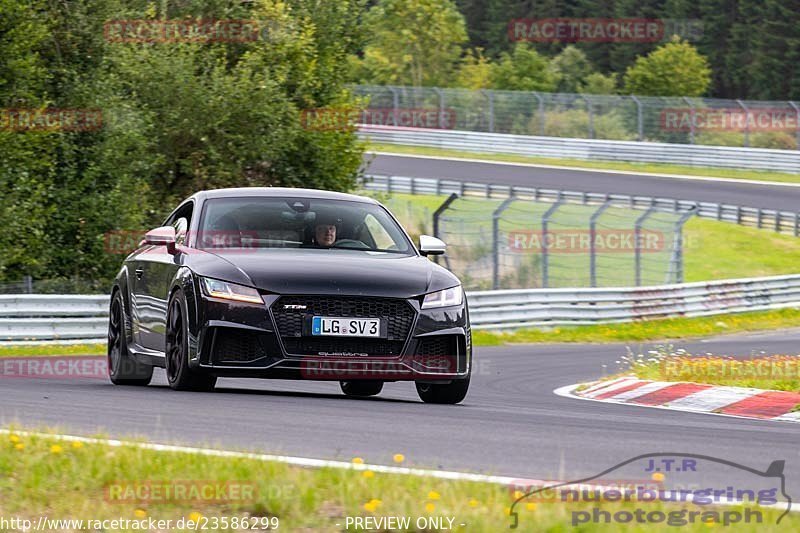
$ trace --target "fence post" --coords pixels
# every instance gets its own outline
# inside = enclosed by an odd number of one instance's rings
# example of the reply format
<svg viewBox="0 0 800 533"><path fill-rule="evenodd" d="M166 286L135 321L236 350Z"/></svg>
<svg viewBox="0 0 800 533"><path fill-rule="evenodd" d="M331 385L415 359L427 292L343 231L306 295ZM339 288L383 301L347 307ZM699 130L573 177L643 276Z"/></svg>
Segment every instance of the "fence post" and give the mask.
<svg viewBox="0 0 800 533"><path fill-rule="evenodd" d="M538 110L540 121L540 135L544 136L545 132L545 116L544 103L543 99L539 93L535 91L531 93L537 98L538 102Z"/></svg>
<svg viewBox="0 0 800 533"><path fill-rule="evenodd" d="M397 127L398 125L399 98L399 94L395 88L390 86L388 88L392 94L393 106L393 113L392 111L393 119L393 126Z"/></svg>
<svg viewBox="0 0 800 533"><path fill-rule="evenodd" d="M486 97L488 101L488 131L493 134L495 126L494 105L494 94L492 90L480 90Z"/></svg>
<svg viewBox="0 0 800 533"><path fill-rule="evenodd" d="M492 218L492 235L493 257L492 284L493 289L497 290L499 287L499 250L500 246L499 241L499 222L503 212L515 201L515 197L511 196L503 201L493 213Z"/></svg>
<svg viewBox="0 0 800 533"><path fill-rule="evenodd" d="M545 289L549 287L549 257L548 248L549 248L547 240L549 235L548 230L549 221L551 217L561 205L563 202L562 193L559 189L556 201L545 213L542 217L542 285Z"/></svg>
<svg viewBox="0 0 800 533"><path fill-rule="evenodd" d="M690 107L690 144L695 144L695 133L696 111L694 106L687 97L682 97L683 101Z"/></svg>
<svg viewBox="0 0 800 533"><path fill-rule="evenodd" d="M612 201L606 198L605 202L591 215L590 220L590 287L597 287L596 256L596 225L598 218L611 206Z"/></svg>
<svg viewBox="0 0 800 533"><path fill-rule="evenodd" d="M437 119L437 124L439 129L445 129L443 125L443 120L445 109L445 98L444 93L439 87L434 87L433 90L438 95L439 99L439 111Z"/></svg>
<svg viewBox="0 0 800 533"><path fill-rule="evenodd" d="M749 120L749 110L748 108L741 99L737 99L736 102L741 107L745 114L745 125L744 138L743 147L750 147L749 140L750 127Z"/></svg>
<svg viewBox="0 0 800 533"><path fill-rule="evenodd" d="M652 205L644 214L637 218L635 222L634 231L635 262L635 286L641 286L641 228L646 219L657 209Z"/></svg>
<svg viewBox="0 0 800 533"><path fill-rule="evenodd" d="M23 277L25 288L25 293L28 294L32 294L33 292L32 278L29 274Z"/></svg>
<svg viewBox="0 0 800 533"><path fill-rule="evenodd" d="M590 140L595 138L594 121L594 116L592 103L590 99L587 95L581 95L581 97L585 102L587 107L588 117L588 132Z"/></svg>
<svg viewBox="0 0 800 533"><path fill-rule="evenodd" d="M697 213L697 206L694 206L684 213L679 220L675 223L674 232L673 254L670 263L670 271L674 271L675 275L675 283L683 283L684 279L683 258L683 228L688 219ZM669 272L666 283L671 283L671 272Z"/></svg>
<svg viewBox="0 0 800 533"><path fill-rule="evenodd" d="M456 193L451 193L451 195L434 211L433 216L433 233L435 238L440 238L440 217L442 213L447 210L452 203L459 197ZM434 262L438 263L438 256L434 256Z"/></svg>
<svg viewBox="0 0 800 533"><path fill-rule="evenodd" d="M796 114L796 121L797 125L796 134L796 149L800 150L800 107L792 101L788 101L789 105L795 110Z"/></svg>
<svg viewBox="0 0 800 533"><path fill-rule="evenodd" d="M637 123L638 141L643 141L643 113L642 104L640 100L635 95L631 95L632 100L636 103L637 107Z"/></svg>

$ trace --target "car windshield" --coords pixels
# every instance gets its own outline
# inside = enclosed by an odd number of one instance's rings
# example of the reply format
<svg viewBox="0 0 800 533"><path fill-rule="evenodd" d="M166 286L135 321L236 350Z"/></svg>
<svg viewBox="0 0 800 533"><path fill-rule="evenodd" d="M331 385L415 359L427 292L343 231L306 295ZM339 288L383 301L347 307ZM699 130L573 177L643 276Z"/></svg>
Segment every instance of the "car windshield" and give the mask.
<svg viewBox="0 0 800 533"><path fill-rule="evenodd" d="M214 199L205 202L196 246L203 249L218 248L236 249L271 248L298 248L355 250L412 255L414 250L403 231L385 209L378 205L365 202L307 198L239 197Z"/></svg>

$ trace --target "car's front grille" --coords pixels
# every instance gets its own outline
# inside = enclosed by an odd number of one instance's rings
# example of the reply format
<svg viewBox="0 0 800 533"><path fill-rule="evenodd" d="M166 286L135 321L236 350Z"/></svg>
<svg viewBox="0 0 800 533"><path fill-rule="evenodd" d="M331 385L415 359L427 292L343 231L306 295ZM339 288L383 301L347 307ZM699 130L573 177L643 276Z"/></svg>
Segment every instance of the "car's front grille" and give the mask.
<svg viewBox="0 0 800 533"><path fill-rule="evenodd" d="M446 355L453 356L458 353L457 344L458 337L454 335L439 335L437 336L423 338L419 343L417 350L417 355L428 356L442 356Z"/></svg>
<svg viewBox="0 0 800 533"><path fill-rule="evenodd" d="M411 364L416 370L432 373L463 373L466 369L467 363L465 345L466 340L464 335L436 335L421 338L418 342L415 354L411 359Z"/></svg>
<svg viewBox="0 0 800 533"><path fill-rule="evenodd" d="M220 327L215 329L215 335L213 347L213 361L218 364L227 363L239 363L252 362L267 356L263 341L262 336L248 331L241 331L231 328Z"/></svg>
<svg viewBox="0 0 800 533"><path fill-rule="evenodd" d="M325 355L342 354L346 355L399 356L411 330L416 312L405 300L376 298L309 296L282 296L272 305L272 310L278 332L288 353L300 355ZM374 318L380 318L386 321L387 338L383 339L303 336L303 324L312 316Z"/></svg>

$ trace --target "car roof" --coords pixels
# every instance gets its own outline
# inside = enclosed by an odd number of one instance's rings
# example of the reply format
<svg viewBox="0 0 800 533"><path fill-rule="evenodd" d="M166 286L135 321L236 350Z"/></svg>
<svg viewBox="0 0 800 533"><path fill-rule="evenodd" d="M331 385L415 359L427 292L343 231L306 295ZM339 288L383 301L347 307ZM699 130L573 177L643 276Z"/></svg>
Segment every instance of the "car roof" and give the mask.
<svg viewBox="0 0 800 533"><path fill-rule="evenodd" d="M315 189L276 187L242 187L238 188L228 188L199 191L190 197L200 200L219 198L246 197L280 197L301 198L342 200L372 203L377 205L377 201L368 197L345 193Z"/></svg>

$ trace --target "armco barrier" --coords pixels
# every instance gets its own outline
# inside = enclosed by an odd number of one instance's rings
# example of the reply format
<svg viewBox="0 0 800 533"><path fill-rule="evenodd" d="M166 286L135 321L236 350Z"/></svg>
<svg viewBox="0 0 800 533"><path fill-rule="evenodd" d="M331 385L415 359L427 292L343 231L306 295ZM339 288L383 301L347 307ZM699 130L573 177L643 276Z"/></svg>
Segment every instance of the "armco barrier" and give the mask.
<svg viewBox="0 0 800 533"><path fill-rule="evenodd" d="M692 211L699 217L734 223L741 225L773 230L782 233L800 236L800 216L797 212L781 211L716 203L616 194L594 193L539 188L464 182L456 180L379 175L364 175L362 187L368 190L416 194L456 194L469 197L506 198L512 195L521 200L526 199L552 203L558 201L587 205L601 205L609 201L616 206L645 210L653 208L663 211L670 211L675 213Z"/></svg>
<svg viewBox="0 0 800 533"><path fill-rule="evenodd" d="M626 322L671 317L691 317L795 307L800 307L800 275L768 277L631 288L533 289L523 290L472 291L467 293L472 324L475 329L510 329L528 326L582 325ZM0 295L0 341L11 342L84 339L91 342L103 341L106 334L108 297L103 295L82 296L66 295Z"/></svg>
<svg viewBox="0 0 800 533"><path fill-rule="evenodd" d="M382 126L359 125L359 135L377 143L440 148L452 150L586 160L658 163L703 167L763 170L796 173L800 173L800 151L771 149L711 146L699 145L567 138L547 137L465 131Z"/></svg>

